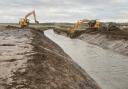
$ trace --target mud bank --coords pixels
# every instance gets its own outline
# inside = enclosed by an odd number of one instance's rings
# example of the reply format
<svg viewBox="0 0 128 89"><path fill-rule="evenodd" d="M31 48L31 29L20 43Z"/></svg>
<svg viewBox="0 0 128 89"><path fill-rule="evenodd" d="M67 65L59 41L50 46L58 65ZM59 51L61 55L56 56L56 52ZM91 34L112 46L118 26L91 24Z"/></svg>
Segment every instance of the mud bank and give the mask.
<svg viewBox="0 0 128 89"><path fill-rule="evenodd" d="M111 50L119 53L124 55L128 55L128 33L121 30L116 30L118 31L103 32L94 32L90 33L86 32L80 36L78 38L89 43L97 45L103 48Z"/></svg>
<svg viewBox="0 0 128 89"><path fill-rule="evenodd" d="M7 28L1 28L0 31L0 81L0 89L100 89L96 82L84 71L75 63L72 60L67 54L65 54L63 50L56 44L46 37L42 31L38 30L29 29Z"/></svg>

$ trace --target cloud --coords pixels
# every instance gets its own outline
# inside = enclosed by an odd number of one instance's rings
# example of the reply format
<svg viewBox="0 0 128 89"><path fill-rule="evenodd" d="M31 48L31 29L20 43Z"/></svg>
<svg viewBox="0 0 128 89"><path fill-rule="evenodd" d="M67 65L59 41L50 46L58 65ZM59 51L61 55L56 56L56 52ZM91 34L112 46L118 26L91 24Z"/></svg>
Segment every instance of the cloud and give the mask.
<svg viewBox="0 0 128 89"><path fill-rule="evenodd" d="M128 1L126 0L89 0L63 0L65 1L59 0L24 0L26 1L20 0L1 0L0 3L0 9L1 7L0 14L0 22L18 22L19 18L24 17L25 14L34 9L36 10L37 17L40 21L41 22L64 22L68 21L73 22L79 19L85 19L83 18L94 19L113 19L111 18L117 19L121 19L121 16L126 16L128 15L127 13L128 9L127 5ZM32 17L29 18L33 19Z"/></svg>

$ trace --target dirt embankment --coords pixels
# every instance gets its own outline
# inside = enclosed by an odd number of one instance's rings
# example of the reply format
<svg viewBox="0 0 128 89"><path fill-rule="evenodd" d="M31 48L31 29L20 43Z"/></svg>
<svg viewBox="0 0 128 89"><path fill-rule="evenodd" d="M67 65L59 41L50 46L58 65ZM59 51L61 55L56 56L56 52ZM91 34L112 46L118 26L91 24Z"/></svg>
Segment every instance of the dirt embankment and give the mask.
<svg viewBox="0 0 128 89"><path fill-rule="evenodd" d="M101 48L109 49L113 51L117 52L124 55L128 55L128 32L121 30L115 30L113 31L98 31L90 32L86 32L80 36L78 38L89 43L97 45L103 47Z"/></svg>
<svg viewBox="0 0 128 89"><path fill-rule="evenodd" d="M0 89L100 89L99 87L93 79L89 77L89 75L84 71L76 64L74 63L70 57L66 54L64 52L61 48L45 36L42 31L38 30L13 28L1 28L0 31L0 81Z"/></svg>

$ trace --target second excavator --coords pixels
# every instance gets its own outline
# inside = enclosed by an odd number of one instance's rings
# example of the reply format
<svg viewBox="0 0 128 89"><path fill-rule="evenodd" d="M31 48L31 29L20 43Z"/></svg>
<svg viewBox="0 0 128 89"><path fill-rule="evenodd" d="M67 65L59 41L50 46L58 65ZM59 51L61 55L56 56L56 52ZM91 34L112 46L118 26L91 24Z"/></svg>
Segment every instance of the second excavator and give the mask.
<svg viewBox="0 0 128 89"><path fill-rule="evenodd" d="M36 24L39 24L39 21L36 20L36 17L35 10L32 11L25 15L25 17L20 19L19 23L21 27L22 28L30 26L29 25L29 21L28 17L31 15L35 16L34 17L34 20Z"/></svg>
<svg viewBox="0 0 128 89"><path fill-rule="evenodd" d="M78 29L79 28L81 24L87 25L86 26L85 30L86 29L94 29L92 30L96 29L95 30L100 28L100 22L97 20L89 20L83 19L85 20L80 20L75 23L74 27L69 30L69 34L70 32L71 34L75 32L77 28Z"/></svg>

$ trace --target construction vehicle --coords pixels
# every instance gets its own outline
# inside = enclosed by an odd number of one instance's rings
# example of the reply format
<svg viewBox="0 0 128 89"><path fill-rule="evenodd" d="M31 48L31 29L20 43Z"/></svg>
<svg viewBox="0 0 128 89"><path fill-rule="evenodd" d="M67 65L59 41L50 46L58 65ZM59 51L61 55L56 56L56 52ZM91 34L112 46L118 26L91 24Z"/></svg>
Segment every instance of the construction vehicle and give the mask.
<svg viewBox="0 0 128 89"><path fill-rule="evenodd" d="M97 20L80 20L78 21L77 21L72 29L70 29L70 31L71 33L75 31L77 29L78 29L81 24L85 24L86 25L87 24L88 25L87 28L92 29L97 29L97 31L100 27L100 22Z"/></svg>
<svg viewBox="0 0 128 89"><path fill-rule="evenodd" d="M68 30L69 34L71 35L75 33L76 30L77 32L77 30L80 26L82 24L86 25L86 29L85 27L84 30L89 29L93 30L91 29L95 30L93 29L99 29L100 27L100 22L97 20L89 20L83 19L85 20L79 20L75 23L74 27Z"/></svg>
<svg viewBox="0 0 128 89"><path fill-rule="evenodd" d="M25 17L20 19L19 23L21 27L22 28L30 26L29 25L29 21L28 17L31 15L35 16L34 17L35 23L38 24L40 23L36 20L36 17L35 10L32 11L25 15Z"/></svg>

